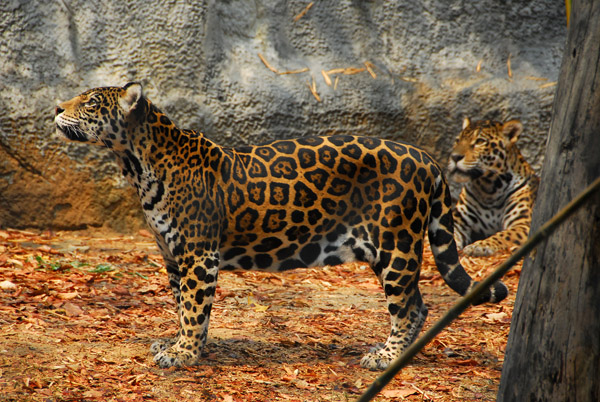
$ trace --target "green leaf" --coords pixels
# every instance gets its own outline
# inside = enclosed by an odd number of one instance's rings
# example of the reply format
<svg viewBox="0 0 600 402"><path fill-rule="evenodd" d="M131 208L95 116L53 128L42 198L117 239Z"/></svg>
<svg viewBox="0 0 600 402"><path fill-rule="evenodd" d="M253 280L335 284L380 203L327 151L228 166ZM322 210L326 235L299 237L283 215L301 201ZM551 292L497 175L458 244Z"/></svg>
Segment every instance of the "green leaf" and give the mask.
<svg viewBox="0 0 600 402"><path fill-rule="evenodd" d="M113 271L115 269L109 264L99 264L93 269L88 272L95 273L105 273Z"/></svg>
<svg viewBox="0 0 600 402"><path fill-rule="evenodd" d="M148 277L138 272L133 272L133 275L139 276L140 277L144 279L144 280L148 280Z"/></svg>
<svg viewBox="0 0 600 402"><path fill-rule="evenodd" d="M60 270L62 266L62 264L58 262L52 262L54 263L50 263L48 266L51 270L56 271Z"/></svg>

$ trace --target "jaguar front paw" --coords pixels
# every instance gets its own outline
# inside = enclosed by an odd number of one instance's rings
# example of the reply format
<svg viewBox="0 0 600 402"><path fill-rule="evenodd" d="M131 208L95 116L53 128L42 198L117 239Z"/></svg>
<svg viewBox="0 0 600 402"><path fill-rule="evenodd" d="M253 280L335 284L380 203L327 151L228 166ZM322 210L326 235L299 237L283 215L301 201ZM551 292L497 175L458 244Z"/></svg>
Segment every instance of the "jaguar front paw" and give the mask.
<svg viewBox="0 0 600 402"><path fill-rule="evenodd" d="M463 248L463 254L470 256L478 257L489 256L497 252L497 249L480 241L467 245L467 246Z"/></svg>
<svg viewBox="0 0 600 402"><path fill-rule="evenodd" d="M192 351L181 348L178 344L176 344L166 349L158 352L154 357L154 362L158 364L159 367L163 368L176 367L191 366L197 364L199 356L199 353L193 353Z"/></svg>

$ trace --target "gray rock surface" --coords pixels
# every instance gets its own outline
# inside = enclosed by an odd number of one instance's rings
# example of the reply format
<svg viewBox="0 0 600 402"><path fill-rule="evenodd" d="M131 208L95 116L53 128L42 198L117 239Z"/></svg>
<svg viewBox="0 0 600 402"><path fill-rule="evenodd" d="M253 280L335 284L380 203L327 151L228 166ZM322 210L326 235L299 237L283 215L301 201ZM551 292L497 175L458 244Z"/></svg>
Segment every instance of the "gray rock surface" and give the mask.
<svg viewBox="0 0 600 402"><path fill-rule="evenodd" d="M108 1L61 0L52 2L9 0L0 3L0 226L53 228L58 229L106 225L122 231L144 227L137 203L106 150L78 144L67 144L53 137L53 107L60 100L65 100L91 87L142 81L147 96L183 127L198 130L225 146L257 143L272 139L318 134L353 133L407 141L425 147L443 166L464 116L501 119L520 118L526 128L519 145L536 170L541 166L555 88L566 32L564 2L552 0L524 2L486 0L478 1L316 1L300 19L294 20L307 7L309 1ZM281 75L270 71L260 59L259 54L278 72L302 70L306 72ZM331 86L321 72L339 69L356 74L330 73ZM320 101L310 91L312 85Z"/></svg>

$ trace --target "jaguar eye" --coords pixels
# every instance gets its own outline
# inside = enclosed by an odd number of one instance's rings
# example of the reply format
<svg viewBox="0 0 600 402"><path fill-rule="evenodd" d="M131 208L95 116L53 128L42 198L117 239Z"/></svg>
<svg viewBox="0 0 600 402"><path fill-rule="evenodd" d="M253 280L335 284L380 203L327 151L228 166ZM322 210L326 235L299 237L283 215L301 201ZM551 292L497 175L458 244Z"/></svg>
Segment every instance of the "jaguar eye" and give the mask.
<svg viewBox="0 0 600 402"><path fill-rule="evenodd" d="M84 106L87 108L92 108L97 106L98 105L98 101L95 99L91 99L85 103Z"/></svg>
<svg viewBox="0 0 600 402"><path fill-rule="evenodd" d="M479 138L475 141L475 145L484 145L488 143L487 139L483 138Z"/></svg>

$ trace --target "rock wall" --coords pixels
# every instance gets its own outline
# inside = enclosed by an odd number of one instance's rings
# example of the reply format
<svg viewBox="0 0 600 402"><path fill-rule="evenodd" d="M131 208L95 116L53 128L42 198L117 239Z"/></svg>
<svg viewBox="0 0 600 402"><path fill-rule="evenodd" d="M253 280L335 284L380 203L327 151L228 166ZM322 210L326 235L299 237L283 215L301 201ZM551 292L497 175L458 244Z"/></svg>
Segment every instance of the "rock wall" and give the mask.
<svg viewBox="0 0 600 402"><path fill-rule="evenodd" d="M552 0L524 2L422 0L418 2L392 1L317 1L308 9L309 1L218 1L196 2L146 0L113 2L66 0L49 2L9 0L0 3L0 226L63 229L105 225L124 232L144 226L136 199L105 149L66 143L53 137L53 106L91 87L142 81L147 95L182 127L199 130L223 145L253 144L272 139L318 134L353 133L402 140L423 146L444 165L464 116L501 119L520 118L526 129L519 143L536 169L541 166L566 29L564 2Z"/></svg>

